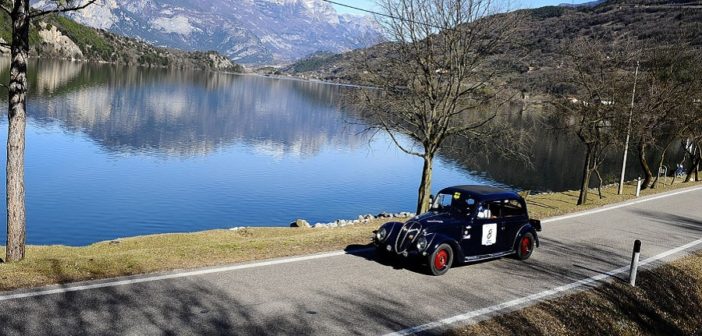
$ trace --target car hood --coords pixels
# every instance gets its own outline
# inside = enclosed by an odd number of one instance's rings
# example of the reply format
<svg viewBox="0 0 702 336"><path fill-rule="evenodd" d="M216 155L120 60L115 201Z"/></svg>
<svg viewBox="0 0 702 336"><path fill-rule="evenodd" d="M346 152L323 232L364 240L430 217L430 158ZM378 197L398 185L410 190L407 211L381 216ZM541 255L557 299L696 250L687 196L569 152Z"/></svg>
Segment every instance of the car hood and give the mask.
<svg viewBox="0 0 702 336"><path fill-rule="evenodd" d="M400 222L391 222L387 224L390 229L391 227L391 235L395 236L403 231L411 233L413 231L416 233L424 232L428 234L442 231L446 228L451 226L455 223L455 219L448 213L428 212L412 218L404 223Z"/></svg>
<svg viewBox="0 0 702 336"><path fill-rule="evenodd" d="M422 228L431 231L432 229L442 227L450 224L453 220L451 214L447 213L431 212L427 212L416 217L410 220L412 221L419 222L422 226Z"/></svg>

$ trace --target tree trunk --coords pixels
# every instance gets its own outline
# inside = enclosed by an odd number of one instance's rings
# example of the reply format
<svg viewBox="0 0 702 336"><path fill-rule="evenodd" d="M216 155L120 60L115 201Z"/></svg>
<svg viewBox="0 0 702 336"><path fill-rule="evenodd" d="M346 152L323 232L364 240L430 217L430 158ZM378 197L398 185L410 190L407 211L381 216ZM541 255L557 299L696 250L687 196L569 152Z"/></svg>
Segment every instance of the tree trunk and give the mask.
<svg viewBox="0 0 702 336"><path fill-rule="evenodd" d="M603 179L599 171L599 169L594 169L594 171L598 179L598 185L597 187L598 191L598 195L601 200L603 197L602 193Z"/></svg>
<svg viewBox="0 0 702 336"><path fill-rule="evenodd" d="M657 186L659 180L660 174L661 171L664 165L667 152L673 142L669 141L665 148L663 150L659 159L658 164L658 170L655 179L651 185L651 189L655 189ZM667 170L666 171L666 175L667 174L671 173ZM675 173L673 173L674 177Z"/></svg>
<svg viewBox="0 0 702 336"><path fill-rule="evenodd" d="M653 175L649 165L646 158L646 146L647 145L640 141L638 147L639 161L644 174L644 178L642 184L641 190L647 189L652 181Z"/></svg>
<svg viewBox="0 0 702 336"><path fill-rule="evenodd" d="M6 258L9 263L22 260L25 254L26 224L24 178L24 162L26 111L27 75L27 67L29 32L29 0L14 0L12 15L13 27L11 49L11 65L9 90L8 129L6 178L7 224L7 235Z"/></svg>
<svg viewBox="0 0 702 336"><path fill-rule="evenodd" d="M583 171L581 187L579 197L576 205L583 205L587 200L588 192L591 176L592 171L590 167L593 159L592 157L593 155L592 150L589 145L586 152L584 167Z"/></svg>
<svg viewBox="0 0 702 336"><path fill-rule="evenodd" d="M695 166L695 181L700 181L699 176L700 167L702 160L702 145L701 147L699 143L697 146L698 151L697 154L697 162Z"/></svg>
<svg viewBox="0 0 702 336"><path fill-rule="evenodd" d="M421 181L418 192L418 201L417 205L416 214L420 214L428 211L429 207L429 201L431 194L432 167L433 163L433 156L423 156L424 162Z"/></svg>
<svg viewBox="0 0 702 336"><path fill-rule="evenodd" d="M697 147L692 152L690 156L691 158L691 165L687 172L687 175L685 181L686 183L692 181L693 175L694 177L696 182L698 179L698 167L702 158L700 157L702 156L699 152Z"/></svg>

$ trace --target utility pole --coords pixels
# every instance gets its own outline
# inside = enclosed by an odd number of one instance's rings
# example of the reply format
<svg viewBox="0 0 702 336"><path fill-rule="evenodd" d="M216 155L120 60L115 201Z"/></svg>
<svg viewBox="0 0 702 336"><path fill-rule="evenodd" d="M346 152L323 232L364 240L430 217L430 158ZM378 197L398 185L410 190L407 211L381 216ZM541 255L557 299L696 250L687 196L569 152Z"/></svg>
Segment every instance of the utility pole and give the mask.
<svg viewBox="0 0 702 336"><path fill-rule="evenodd" d="M623 158L622 167L619 186L618 187L618 193L620 196L623 192L623 186L625 178L625 173L627 161L629 145L631 133L631 126L632 122L635 99L636 87L639 69L640 63L638 60L636 69L635 74L634 84L632 92L632 97L630 111L628 121L626 137Z"/></svg>

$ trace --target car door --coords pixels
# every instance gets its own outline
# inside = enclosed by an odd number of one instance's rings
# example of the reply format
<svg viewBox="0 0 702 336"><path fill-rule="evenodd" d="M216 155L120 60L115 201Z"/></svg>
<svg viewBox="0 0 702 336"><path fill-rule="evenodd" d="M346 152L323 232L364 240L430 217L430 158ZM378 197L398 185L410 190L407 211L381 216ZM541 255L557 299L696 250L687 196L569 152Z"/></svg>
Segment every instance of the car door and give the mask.
<svg viewBox="0 0 702 336"><path fill-rule="evenodd" d="M476 253L475 248L479 245L480 235L476 234L474 221L473 220L475 214L476 202L470 195L460 195L457 199L454 195L454 199L452 205L454 211L452 212L456 221L457 236L457 240L461 246L464 256L469 257Z"/></svg>
<svg viewBox="0 0 702 336"><path fill-rule="evenodd" d="M476 221L472 219L474 216L466 216L459 225L460 231L461 243L461 247L465 256L465 257L469 257L482 254L480 246L481 237L480 232L480 227L476 225Z"/></svg>

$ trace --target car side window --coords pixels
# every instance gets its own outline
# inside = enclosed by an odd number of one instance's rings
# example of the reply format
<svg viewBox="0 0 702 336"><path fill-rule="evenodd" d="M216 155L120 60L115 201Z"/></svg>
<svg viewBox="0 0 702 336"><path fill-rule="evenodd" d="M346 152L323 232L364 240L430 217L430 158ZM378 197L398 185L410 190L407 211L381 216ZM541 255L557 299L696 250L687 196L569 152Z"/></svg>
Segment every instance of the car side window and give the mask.
<svg viewBox="0 0 702 336"><path fill-rule="evenodd" d="M478 218L485 219L491 219L515 217L526 215L526 210L522 203L517 200L512 199L510 200L504 200L488 202L482 204L478 214Z"/></svg>
<svg viewBox="0 0 702 336"><path fill-rule="evenodd" d="M522 203L517 200L511 199L513 200L507 200L503 203L502 207L502 211L501 213L503 217L511 217L524 216L526 215L526 211Z"/></svg>
<svg viewBox="0 0 702 336"><path fill-rule="evenodd" d="M458 214L465 216L467 216L472 213L475 204L475 200L471 198L467 198L467 199L462 198L456 199L454 198L452 205L452 209Z"/></svg>
<svg viewBox="0 0 702 336"><path fill-rule="evenodd" d="M499 201L494 201L490 202L486 202L481 205L478 210L477 218L482 219L495 219L500 218L501 214L501 209L502 207Z"/></svg>

